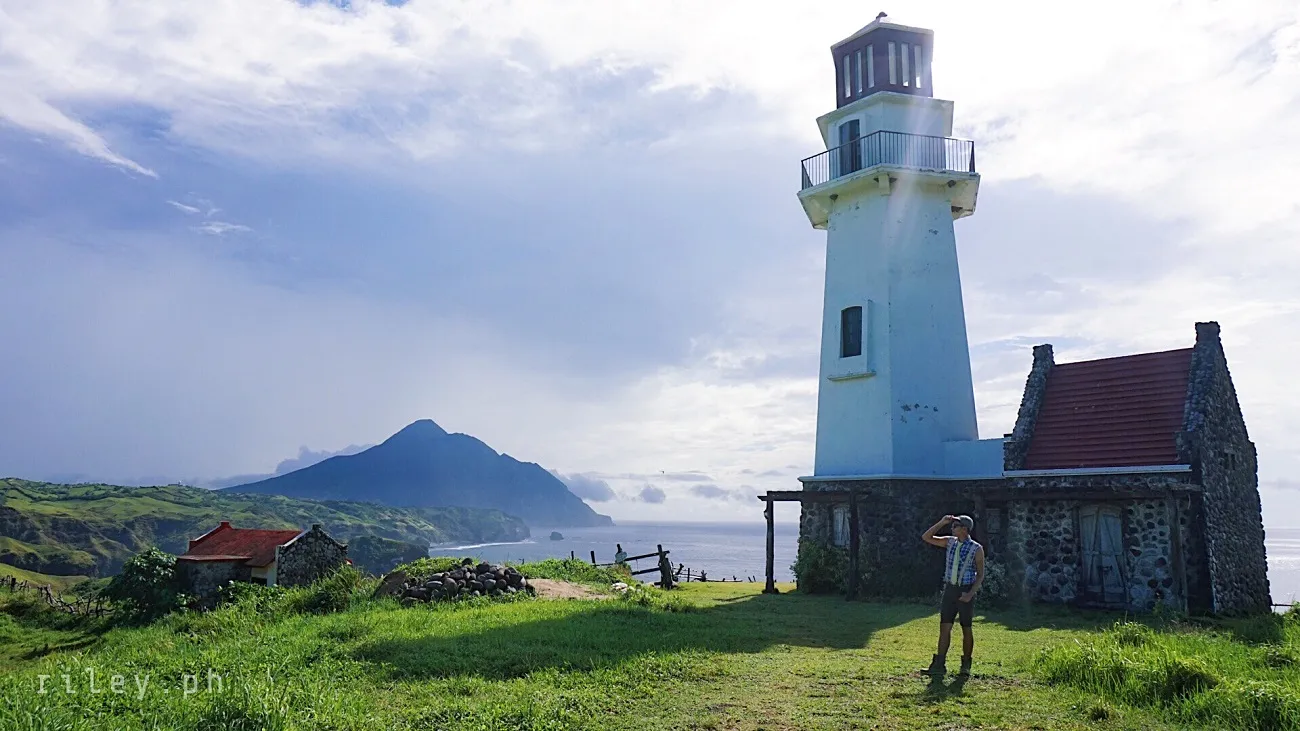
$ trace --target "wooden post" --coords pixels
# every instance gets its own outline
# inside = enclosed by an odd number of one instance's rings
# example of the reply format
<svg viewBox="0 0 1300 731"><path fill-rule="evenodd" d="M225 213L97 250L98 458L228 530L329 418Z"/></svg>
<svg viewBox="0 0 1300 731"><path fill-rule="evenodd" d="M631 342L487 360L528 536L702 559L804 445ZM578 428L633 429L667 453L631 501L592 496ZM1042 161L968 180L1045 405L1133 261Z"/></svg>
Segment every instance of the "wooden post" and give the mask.
<svg viewBox="0 0 1300 731"><path fill-rule="evenodd" d="M766 582L762 593L769 594L779 593L775 586L774 577L774 503L769 497L765 502L764 514L766 521Z"/></svg>
<svg viewBox="0 0 1300 731"><path fill-rule="evenodd" d="M590 553L591 561L592 565L595 566L597 562L596 561L596 555L594 550L593 549Z"/></svg>
<svg viewBox="0 0 1300 731"><path fill-rule="evenodd" d="M860 541L859 530L859 514L856 490L850 490L849 497L849 569L847 600L856 599L858 594Z"/></svg>
<svg viewBox="0 0 1300 731"><path fill-rule="evenodd" d="M575 560L576 559L576 555L574 550L571 550L571 554L570 556L571 560Z"/></svg>

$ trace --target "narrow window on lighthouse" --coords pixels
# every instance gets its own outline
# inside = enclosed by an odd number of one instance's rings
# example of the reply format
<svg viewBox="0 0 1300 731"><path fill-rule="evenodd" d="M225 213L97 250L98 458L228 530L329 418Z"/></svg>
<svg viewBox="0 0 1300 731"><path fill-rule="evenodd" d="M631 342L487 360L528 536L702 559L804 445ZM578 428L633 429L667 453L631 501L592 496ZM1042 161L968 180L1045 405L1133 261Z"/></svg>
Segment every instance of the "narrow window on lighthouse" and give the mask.
<svg viewBox="0 0 1300 731"><path fill-rule="evenodd" d="M862 352L862 306L853 306L843 309L841 315L841 358L859 356Z"/></svg>
<svg viewBox="0 0 1300 731"><path fill-rule="evenodd" d="M919 89L922 85L922 47L918 44L913 44L914 58L914 87Z"/></svg>
<svg viewBox="0 0 1300 731"><path fill-rule="evenodd" d="M910 85L909 58L909 45L906 43L901 43L901 67L902 83L905 87Z"/></svg>
<svg viewBox="0 0 1300 731"><path fill-rule="evenodd" d="M897 76L896 53L896 44L893 42L888 42L888 49L889 83L893 85L898 84Z"/></svg>
<svg viewBox="0 0 1300 731"><path fill-rule="evenodd" d="M863 67L862 50L855 51L855 68L854 72L855 76L855 85L857 94L861 94L863 90L863 80L862 82Z"/></svg>
<svg viewBox="0 0 1300 731"><path fill-rule="evenodd" d="M843 75L844 95L847 99L851 94L850 55L846 53L843 58Z"/></svg>
<svg viewBox="0 0 1300 731"><path fill-rule="evenodd" d="M867 88L874 88L874 64L873 47L869 45L866 48L866 68Z"/></svg>

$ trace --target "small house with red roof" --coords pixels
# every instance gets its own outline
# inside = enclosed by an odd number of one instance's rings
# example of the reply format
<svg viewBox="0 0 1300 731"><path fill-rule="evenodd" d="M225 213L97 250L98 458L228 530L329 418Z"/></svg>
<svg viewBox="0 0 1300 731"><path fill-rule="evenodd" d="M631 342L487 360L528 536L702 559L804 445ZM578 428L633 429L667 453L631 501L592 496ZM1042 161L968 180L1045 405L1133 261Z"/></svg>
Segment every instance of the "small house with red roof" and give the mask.
<svg viewBox="0 0 1300 731"><path fill-rule="evenodd" d="M201 536L189 541L188 550L177 559L177 570L186 592L198 596L209 595L232 580L267 585L295 586L309 584L347 563L347 547L328 536L317 523L309 530L288 529L282 530L235 528L227 521L222 521L217 527Z"/></svg>

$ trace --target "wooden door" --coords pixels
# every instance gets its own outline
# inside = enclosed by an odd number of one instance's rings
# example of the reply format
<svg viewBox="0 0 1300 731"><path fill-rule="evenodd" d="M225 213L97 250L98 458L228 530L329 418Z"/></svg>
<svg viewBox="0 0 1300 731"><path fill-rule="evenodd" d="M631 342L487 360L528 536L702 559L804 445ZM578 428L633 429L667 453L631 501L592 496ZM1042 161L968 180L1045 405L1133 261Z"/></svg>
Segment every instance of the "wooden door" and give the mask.
<svg viewBox="0 0 1300 731"><path fill-rule="evenodd" d="M1081 594L1084 601L1111 606L1124 606L1127 597L1126 584L1123 574L1123 532L1122 513L1116 505L1088 505L1079 508L1079 528L1080 554L1082 563Z"/></svg>
<svg viewBox="0 0 1300 731"><path fill-rule="evenodd" d="M839 128L840 145L837 149L839 158L838 163L839 175L846 175L862 168L860 124L859 120L853 119L841 124Z"/></svg>

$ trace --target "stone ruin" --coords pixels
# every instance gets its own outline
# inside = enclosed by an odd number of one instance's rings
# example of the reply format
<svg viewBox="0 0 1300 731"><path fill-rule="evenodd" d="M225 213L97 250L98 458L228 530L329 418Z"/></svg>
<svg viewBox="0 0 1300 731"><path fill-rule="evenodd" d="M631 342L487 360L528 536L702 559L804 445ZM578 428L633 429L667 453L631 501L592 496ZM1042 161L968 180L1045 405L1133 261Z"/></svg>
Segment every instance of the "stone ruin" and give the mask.
<svg viewBox="0 0 1300 731"><path fill-rule="evenodd" d="M437 573L425 578L408 577L404 572L395 572L386 576L376 591L376 596L392 596L400 598L403 605L412 605L418 602L428 602L484 596L495 597L520 593L535 594L535 589L523 574L513 567L481 563L474 565L467 558L462 565L449 571Z"/></svg>

